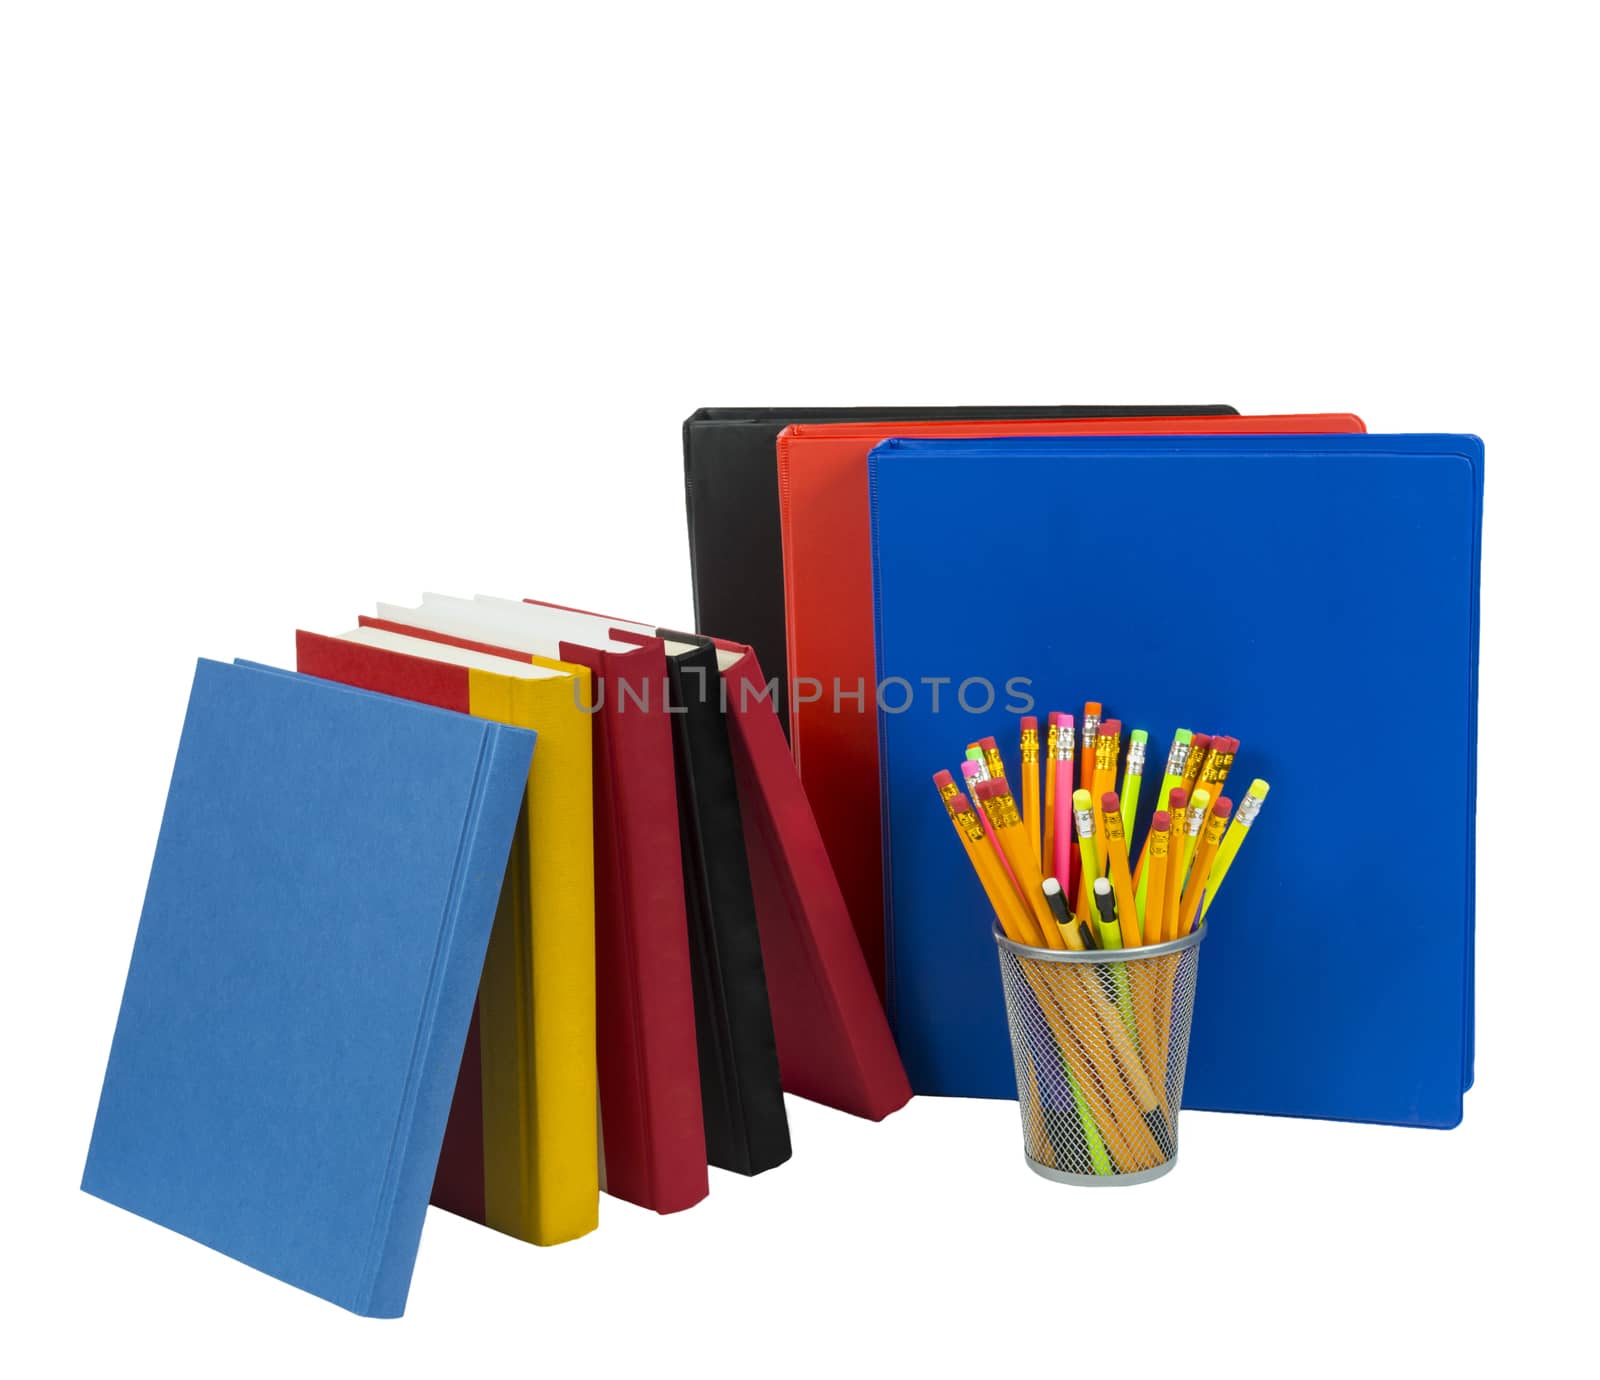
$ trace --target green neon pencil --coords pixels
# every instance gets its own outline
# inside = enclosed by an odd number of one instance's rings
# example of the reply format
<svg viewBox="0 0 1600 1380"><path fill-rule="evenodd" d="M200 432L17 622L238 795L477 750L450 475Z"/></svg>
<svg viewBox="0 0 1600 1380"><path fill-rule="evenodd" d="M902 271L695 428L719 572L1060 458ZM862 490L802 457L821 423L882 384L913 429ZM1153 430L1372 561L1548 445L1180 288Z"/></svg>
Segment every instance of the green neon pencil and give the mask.
<svg viewBox="0 0 1600 1380"><path fill-rule="evenodd" d="M1269 783L1259 778L1253 780L1246 794L1240 802L1214 860L1201 910L1203 920L1249 831L1269 790Z"/></svg>
<svg viewBox="0 0 1600 1380"><path fill-rule="evenodd" d="M1144 729L1136 729L1131 732L1120 798L1120 810L1124 836L1131 841L1146 758L1148 735Z"/></svg>

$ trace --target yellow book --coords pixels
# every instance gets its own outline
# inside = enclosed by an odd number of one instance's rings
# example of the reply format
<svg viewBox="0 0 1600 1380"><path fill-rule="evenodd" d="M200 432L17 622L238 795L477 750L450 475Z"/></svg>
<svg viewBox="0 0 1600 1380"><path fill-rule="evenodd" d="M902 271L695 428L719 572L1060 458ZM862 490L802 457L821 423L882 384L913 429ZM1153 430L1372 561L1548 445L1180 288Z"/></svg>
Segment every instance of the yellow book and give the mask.
<svg viewBox="0 0 1600 1380"><path fill-rule="evenodd" d="M478 1019L482 1097L482 1220L488 1226L539 1245L556 1244L591 1232L598 1224L599 1158L596 1050L592 743L591 684L588 668L537 658L516 660L364 626L340 639L434 663L449 669L450 699L464 684L466 713L536 731L538 742L479 988Z"/></svg>

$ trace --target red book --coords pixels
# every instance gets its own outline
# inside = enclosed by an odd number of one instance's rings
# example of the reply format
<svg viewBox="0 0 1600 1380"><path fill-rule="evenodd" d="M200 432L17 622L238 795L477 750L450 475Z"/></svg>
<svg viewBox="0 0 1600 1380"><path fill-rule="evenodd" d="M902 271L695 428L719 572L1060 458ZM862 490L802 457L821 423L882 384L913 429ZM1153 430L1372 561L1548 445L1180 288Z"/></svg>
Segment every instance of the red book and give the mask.
<svg viewBox="0 0 1600 1380"><path fill-rule="evenodd" d="M878 752L875 645L867 457L874 444L892 437L974 438L1019 435L1117 436L1124 435L1360 432L1366 427L1349 413L1283 416L1213 416L934 422L877 422L791 425L777 441L790 688L789 721L792 750L879 994L884 988L883 881ZM973 513L975 530L991 536L1005 534L1006 513ZM960 551L961 533L929 534ZM1048 615L1046 593L1034 591L1043 628ZM943 686L945 699L953 700L955 686Z"/></svg>
<svg viewBox="0 0 1600 1380"><path fill-rule="evenodd" d="M730 729L784 1090L875 1121L906 1104L912 1092L808 800L797 774L753 648L718 640L718 647L742 655L724 671Z"/></svg>
<svg viewBox="0 0 1600 1380"><path fill-rule="evenodd" d="M673 747L661 691L666 675L665 653L659 643L626 651L600 650L562 641L558 658L592 670L597 701L594 750L597 1055L604 1154L603 1189L615 1196L662 1213L685 1209L706 1196L709 1185L684 902ZM426 608L407 612L419 621L362 617L362 624L527 662L533 650L461 636L425 626Z"/></svg>

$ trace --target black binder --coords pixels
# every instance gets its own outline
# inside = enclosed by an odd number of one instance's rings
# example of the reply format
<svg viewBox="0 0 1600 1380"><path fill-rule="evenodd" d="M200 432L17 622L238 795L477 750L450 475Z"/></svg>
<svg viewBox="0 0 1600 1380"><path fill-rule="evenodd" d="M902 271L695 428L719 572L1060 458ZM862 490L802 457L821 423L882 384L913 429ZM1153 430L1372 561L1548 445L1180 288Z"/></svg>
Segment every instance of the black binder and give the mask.
<svg viewBox="0 0 1600 1380"><path fill-rule="evenodd" d="M788 1160L791 1147L755 905L716 649L707 639L664 631L674 738L683 871L707 1155L710 1165L751 1176Z"/></svg>
<svg viewBox="0 0 1600 1380"><path fill-rule="evenodd" d="M701 408L684 421L685 490L696 627L704 634L753 646L761 666L779 684L775 708L788 733L788 675L780 517L775 448L778 433L794 422L983 420L1155 416L1237 415L1237 409L1227 405L1168 405L1164 406L1033 406L798 408Z"/></svg>

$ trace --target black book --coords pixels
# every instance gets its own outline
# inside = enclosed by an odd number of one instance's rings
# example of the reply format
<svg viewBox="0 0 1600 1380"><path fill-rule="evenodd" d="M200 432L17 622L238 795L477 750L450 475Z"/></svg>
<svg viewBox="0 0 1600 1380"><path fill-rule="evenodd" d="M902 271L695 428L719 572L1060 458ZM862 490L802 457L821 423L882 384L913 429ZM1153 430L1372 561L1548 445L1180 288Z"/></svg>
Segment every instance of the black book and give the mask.
<svg viewBox="0 0 1600 1380"><path fill-rule="evenodd" d="M682 861L707 1154L710 1165L750 1176L787 1161L791 1148L754 897L725 710L717 649L706 639L665 631L676 770Z"/></svg>
<svg viewBox="0 0 1600 1380"><path fill-rule="evenodd" d="M1155 416L1236 415L1238 410L1227 405L1167 405L1159 406L1004 406L873 408L700 408L684 422L685 491L696 627L704 634L753 646L761 667L778 682L777 713L787 735L788 672L779 496L776 466L776 437L788 424L806 422L981 420Z"/></svg>

